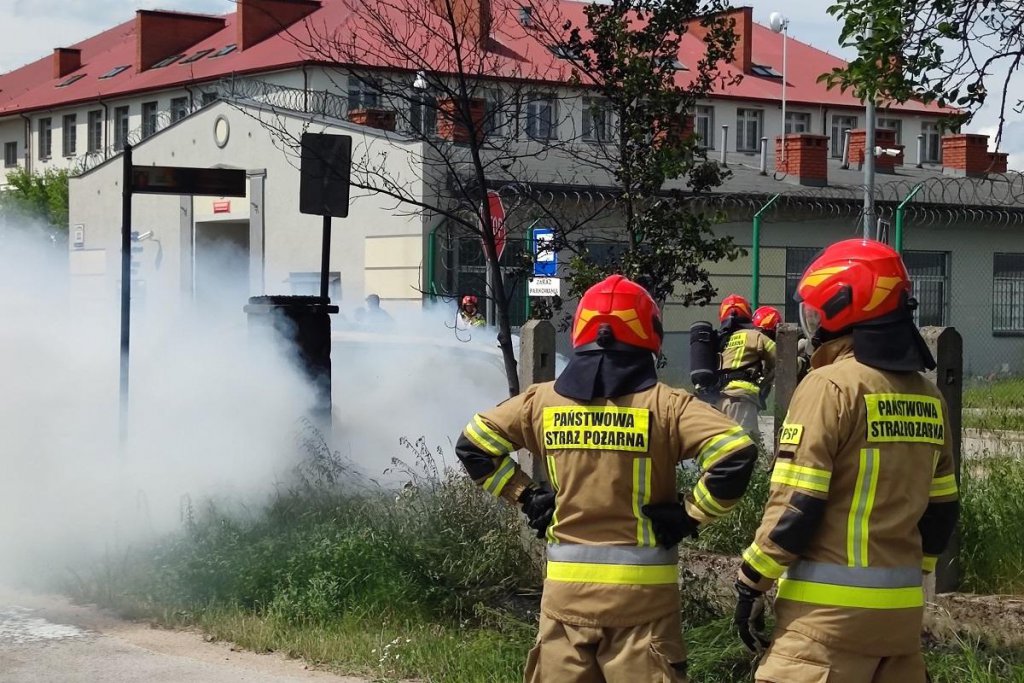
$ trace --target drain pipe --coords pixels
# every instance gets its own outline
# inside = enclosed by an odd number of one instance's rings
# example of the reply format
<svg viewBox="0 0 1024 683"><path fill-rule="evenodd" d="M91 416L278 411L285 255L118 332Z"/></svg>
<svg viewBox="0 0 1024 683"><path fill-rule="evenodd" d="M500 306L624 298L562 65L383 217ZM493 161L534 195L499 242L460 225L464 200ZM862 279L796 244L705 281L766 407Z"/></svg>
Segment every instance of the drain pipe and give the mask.
<svg viewBox="0 0 1024 683"><path fill-rule="evenodd" d="M729 127L726 123L722 125L720 162L723 166L727 165L728 131Z"/></svg>
<svg viewBox="0 0 1024 683"><path fill-rule="evenodd" d="M782 194L777 193L767 201L753 217L752 256L752 305L755 309L759 306L760 254L760 236L761 222L763 213L775 203Z"/></svg>
<svg viewBox="0 0 1024 683"><path fill-rule="evenodd" d="M427 282L427 293L432 303L436 303L435 269L436 251L436 233L439 228L445 225L446 221L441 221L430 231L428 239L427 252L426 276Z"/></svg>
<svg viewBox="0 0 1024 683"><path fill-rule="evenodd" d="M895 250L902 255L903 243L903 234L905 214L905 207L923 187L923 183L918 183L896 209L895 216Z"/></svg>

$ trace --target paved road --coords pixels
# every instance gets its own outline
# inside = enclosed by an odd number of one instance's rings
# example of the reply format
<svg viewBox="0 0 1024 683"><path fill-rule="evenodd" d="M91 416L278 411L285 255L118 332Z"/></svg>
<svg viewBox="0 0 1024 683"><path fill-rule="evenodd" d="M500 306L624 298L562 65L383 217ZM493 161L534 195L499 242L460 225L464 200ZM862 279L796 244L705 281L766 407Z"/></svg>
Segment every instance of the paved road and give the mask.
<svg viewBox="0 0 1024 683"><path fill-rule="evenodd" d="M23 593L0 588L0 682L9 683L368 683L362 679L343 677L307 670L303 663L278 656L233 651L229 644L205 642L200 634L169 631L119 620L96 609L72 606L63 598Z"/></svg>

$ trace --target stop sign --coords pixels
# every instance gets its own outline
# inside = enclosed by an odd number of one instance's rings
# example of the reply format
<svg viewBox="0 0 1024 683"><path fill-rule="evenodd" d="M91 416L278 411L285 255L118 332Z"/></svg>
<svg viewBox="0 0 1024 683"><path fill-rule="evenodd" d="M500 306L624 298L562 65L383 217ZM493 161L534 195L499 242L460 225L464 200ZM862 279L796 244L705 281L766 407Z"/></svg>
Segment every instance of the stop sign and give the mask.
<svg viewBox="0 0 1024 683"><path fill-rule="evenodd" d="M505 210L498 192L493 190L488 190L488 203L491 221L491 230L494 237L496 256L499 261L506 246L507 238L507 232L505 224L506 215Z"/></svg>

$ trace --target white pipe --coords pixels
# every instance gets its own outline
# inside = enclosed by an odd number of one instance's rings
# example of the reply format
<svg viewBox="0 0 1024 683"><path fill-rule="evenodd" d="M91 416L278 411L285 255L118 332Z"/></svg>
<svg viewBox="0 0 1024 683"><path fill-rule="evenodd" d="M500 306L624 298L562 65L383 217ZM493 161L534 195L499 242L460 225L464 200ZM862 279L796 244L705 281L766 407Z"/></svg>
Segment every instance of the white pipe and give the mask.
<svg viewBox="0 0 1024 683"><path fill-rule="evenodd" d="M728 124L722 124L722 138L720 158L720 163L725 166L727 162L728 131Z"/></svg>

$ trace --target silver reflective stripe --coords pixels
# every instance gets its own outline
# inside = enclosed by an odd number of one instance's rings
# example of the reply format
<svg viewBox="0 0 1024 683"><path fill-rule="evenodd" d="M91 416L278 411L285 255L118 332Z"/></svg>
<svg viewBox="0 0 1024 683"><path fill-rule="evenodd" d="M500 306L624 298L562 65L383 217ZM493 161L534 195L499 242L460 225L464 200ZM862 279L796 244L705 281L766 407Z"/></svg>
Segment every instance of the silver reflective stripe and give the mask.
<svg viewBox="0 0 1024 683"><path fill-rule="evenodd" d="M494 495L500 495L500 488L504 483L503 479L507 475L515 468L516 464L511 458L506 456L501 462L499 467L484 483L485 490Z"/></svg>
<svg viewBox="0 0 1024 683"><path fill-rule="evenodd" d="M579 562L595 564L630 565L673 565L678 563L678 548L667 549L656 547L607 546L572 544L558 543L560 544L549 544L547 548L547 560L559 562Z"/></svg>
<svg viewBox="0 0 1024 683"><path fill-rule="evenodd" d="M789 567L786 574L787 579L864 588L898 588L917 587L922 585L922 571L920 567L855 567L807 561L799 561Z"/></svg>

